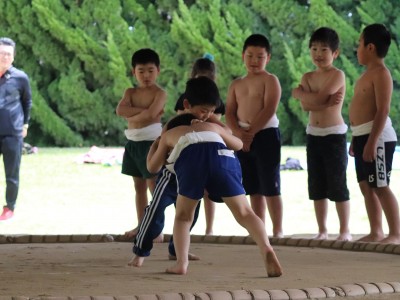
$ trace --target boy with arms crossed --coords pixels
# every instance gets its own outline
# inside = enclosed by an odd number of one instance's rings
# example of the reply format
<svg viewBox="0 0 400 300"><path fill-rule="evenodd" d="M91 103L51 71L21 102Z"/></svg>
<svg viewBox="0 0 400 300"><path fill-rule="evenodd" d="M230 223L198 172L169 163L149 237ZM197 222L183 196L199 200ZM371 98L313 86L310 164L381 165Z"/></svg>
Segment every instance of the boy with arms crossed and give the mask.
<svg viewBox="0 0 400 300"><path fill-rule="evenodd" d="M281 149L280 132L278 127L279 123L276 113L281 95L281 89L278 77L264 70L270 59L270 45L268 40L265 36L258 34L253 34L246 39L243 49L242 57L247 70L247 75L233 81L228 90L226 109L226 121L235 136L243 141L243 149L237 153L239 158L243 174L243 183L246 193L250 195L251 207L264 223L267 204L272 221L274 237L283 237L282 221L283 213L282 200L280 194L280 157Z"/></svg>
<svg viewBox="0 0 400 300"><path fill-rule="evenodd" d="M241 181L241 170L239 162L231 149L239 151L244 143L218 125L205 122L194 122L194 116L189 120L185 114L176 117L174 127L162 134L159 143L155 143L155 151L148 154L148 169L156 173L162 166L168 154L170 154L167 161L174 164L174 169L177 179L179 192L177 202L173 233L176 247L177 260L176 264L166 270L167 273L176 274L186 274L189 265L188 254L190 243L190 228L195 210L198 204L198 200L203 197L204 189L217 198L221 197L231 211L238 222L249 231L259 248L269 277L278 277L282 275L282 269L272 247L269 242L264 223L260 219L254 212L247 201Z"/></svg>
<svg viewBox="0 0 400 300"><path fill-rule="evenodd" d="M125 92L116 109L117 115L125 118L128 122L128 129L124 131L128 141L125 147L122 168L122 173L133 177L135 193L137 217L139 224L143 217L145 208L148 205L147 192L148 187L152 193L155 186L155 176L148 171L146 167L146 161L148 150L155 139L160 136L162 129L161 118L167 97L165 91L155 83L160 71L160 60L158 55L154 50L145 48L137 51L132 55L132 73L138 82L138 87L128 88ZM128 238L134 237L137 233L137 227L125 233Z"/></svg>
<svg viewBox="0 0 400 300"><path fill-rule="evenodd" d="M333 62L339 54L339 38L336 32L329 28L321 27L312 34L309 44L310 52L313 64L318 68L314 71L308 72L302 77L301 84L291 92L293 97L300 100L302 109L309 112L309 123L306 130L307 135L308 190L310 199L314 200L314 207L319 231L314 239L328 239L327 223L328 199L335 202L340 225L338 240L343 241L350 241L352 237L349 230L350 205L346 174L348 158L346 136L347 126L344 122L341 112L345 90L345 76L343 72L333 66Z"/></svg>
<svg viewBox="0 0 400 300"><path fill-rule="evenodd" d="M153 240L160 235L163 229L165 216L164 213L166 208L170 205L176 203L176 199L178 195L177 190L177 186L175 174L168 168L164 166L159 173L152 201L146 209L143 219L138 228L138 232L135 238L134 243L133 251L135 255L127 265L140 267L144 264L145 257L149 256L153 245ZM185 91L185 99L183 100L184 112L193 114L197 119L218 124L226 130L230 130L226 126L217 119L213 114L214 111L219 104L220 100L210 96L209 92L207 97L200 98L198 97L191 97L190 95L199 91L211 91L216 88L214 81L206 77L198 77L187 81L186 90L190 96L187 96ZM168 248L170 260L176 260L175 248L171 239ZM188 253L189 260L199 260L198 256ZM196 210L192 227L196 221L198 214L198 208ZM155 151L155 145L150 148L149 155Z"/></svg>
<svg viewBox="0 0 400 300"><path fill-rule="evenodd" d="M360 239L362 241L386 243L400 243L400 227L399 206L396 198L389 186L391 168L397 138L389 117L390 106L393 87L393 82L390 72L385 65L384 60L391 42L391 37L389 32L383 24L373 24L364 28L359 40L357 51L357 57L360 64L366 67L365 71L355 84L354 93L349 110L350 123L353 136L350 154L354 153L357 177L361 191L364 197L371 230L370 234ZM382 208L388 221L389 233L385 239L382 227Z"/></svg>

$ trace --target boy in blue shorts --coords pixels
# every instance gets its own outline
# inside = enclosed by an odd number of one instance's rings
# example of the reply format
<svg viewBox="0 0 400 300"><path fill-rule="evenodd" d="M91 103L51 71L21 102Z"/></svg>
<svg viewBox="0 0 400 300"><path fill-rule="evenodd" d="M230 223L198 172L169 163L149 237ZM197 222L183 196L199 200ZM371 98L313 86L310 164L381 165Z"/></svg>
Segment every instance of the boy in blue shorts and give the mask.
<svg viewBox="0 0 400 300"><path fill-rule="evenodd" d="M242 178L240 163L232 150L240 150L243 145L242 141L218 125L196 120L191 114L192 120L186 115L175 117L173 126L169 126L169 130L163 133L159 142L154 144L148 156L147 165L150 171L157 172L164 164L167 156L167 162L173 165L173 169L176 175L178 186L178 194L173 234L176 247L177 261L175 265L167 269L167 273L183 275L187 273L189 261L188 257L190 242L190 228L198 202L202 197L205 189L212 195L211 199L221 198L225 202L239 224L246 228L259 247L268 276L277 277L282 275L282 269L273 249L269 242L264 224L251 208L246 198L244 189L241 182Z"/></svg>
<svg viewBox="0 0 400 300"><path fill-rule="evenodd" d="M383 24L373 24L364 28L359 40L357 51L358 62L365 67L365 71L355 84L353 97L349 109L349 116L353 138L350 152L355 158L356 171L360 189L364 197L368 217L370 224L370 233L359 240L361 241L400 244L400 227L399 206L396 198L389 186L392 161L397 139L396 133L393 129L389 114L393 89L393 82L391 74L384 61L391 43L391 34ZM382 210L386 216L389 232L385 238L382 227Z"/></svg>
<svg viewBox="0 0 400 300"><path fill-rule="evenodd" d="M150 147L154 140L160 135L162 130L161 119L165 103L167 98L166 93L161 87L157 85L156 80L160 71L160 60L158 55L153 49L141 49L132 54L132 72L138 83L138 87L127 88L116 109L117 115L123 117L128 123L128 128L124 131L128 140L125 147L122 166L122 173L133 177L134 186L136 195L135 195L137 219L139 224L143 217L145 208L148 204L147 192L148 188L152 193L155 185L155 174L151 174L146 167L146 158ZM137 232L137 227L125 233L127 237L131 237L135 236Z"/></svg>
<svg viewBox="0 0 400 300"><path fill-rule="evenodd" d="M149 256L153 245L153 240L163 231L165 215L164 214L166 208L171 204L175 204L177 196L177 187L175 175L168 168L164 166L159 173L153 195L153 199L145 210L144 217L138 228L138 232L135 238L134 243L133 251L135 255L127 265L139 267L143 265L145 257ZM218 124L222 127L225 125L212 115L220 100L218 89L214 81L206 77L198 77L188 81L185 93L186 97L183 102L185 108L185 112L189 112L196 116L197 119ZM169 258L173 260L176 259L175 249L171 239L169 246ZM195 260L199 259L196 255L188 254L189 260ZM192 96L197 94L204 95L203 97ZM196 212L195 221L197 218L198 210ZM226 126L224 130L229 130Z"/></svg>
<svg viewBox="0 0 400 300"><path fill-rule="evenodd" d="M243 175L243 184L246 192L250 197L251 205L254 211L265 224L266 209L268 208L273 227L273 237L283 237L282 219L283 215L283 207L280 189L280 177L281 143L279 127L279 121L276 115L281 95L281 88L278 78L265 70L271 56L270 44L267 38L260 34L253 34L246 39L243 48L242 58L248 73L243 77L234 80L229 87L226 105L226 123L236 137L240 138L243 143L243 149L237 153L241 164Z"/></svg>
<svg viewBox="0 0 400 300"><path fill-rule="evenodd" d="M345 91L345 73L337 68L332 64L339 54L339 36L332 28L322 27L314 31L309 42L310 54L316 69L303 75L300 85L292 90L293 97L300 100L302 108L309 113L309 123L306 130L307 134L307 144L308 184L309 198L313 200L315 213L318 226L318 233L314 239L328 239L327 217L328 213L328 199L335 202L340 226L338 235L336 239L340 241L348 241L352 239L349 228L350 207L349 194L346 175L348 158L347 151L347 142L346 138L347 126L344 121L341 113Z"/></svg>

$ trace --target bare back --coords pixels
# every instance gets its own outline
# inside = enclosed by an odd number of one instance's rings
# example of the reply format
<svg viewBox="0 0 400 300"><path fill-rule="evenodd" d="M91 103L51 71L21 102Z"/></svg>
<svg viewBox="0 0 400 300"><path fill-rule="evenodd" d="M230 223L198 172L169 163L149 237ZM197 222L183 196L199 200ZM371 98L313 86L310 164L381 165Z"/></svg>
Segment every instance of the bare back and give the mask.
<svg viewBox="0 0 400 300"><path fill-rule="evenodd" d="M316 100L317 104L322 104L322 102L329 101L327 97L335 93L340 92L344 95L345 93L345 84L343 72L335 68L328 70L321 70L310 72L305 74L302 80L302 84L305 90L314 93L318 93L324 96L320 99ZM342 111L343 101L338 104L329 106L321 110L309 110L309 124L314 127L325 128L344 124L344 122L341 111Z"/></svg>
<svg viewBox="0 0 400 300"><path fill-rule="evenodd" d="M367 69L359 78L355 85L354 94L349 109L350 124L353 126L364 124L374 120L378 110L378 107L389 110L392 88L392 79L389 71L383 64L374 68Z"/></svg>

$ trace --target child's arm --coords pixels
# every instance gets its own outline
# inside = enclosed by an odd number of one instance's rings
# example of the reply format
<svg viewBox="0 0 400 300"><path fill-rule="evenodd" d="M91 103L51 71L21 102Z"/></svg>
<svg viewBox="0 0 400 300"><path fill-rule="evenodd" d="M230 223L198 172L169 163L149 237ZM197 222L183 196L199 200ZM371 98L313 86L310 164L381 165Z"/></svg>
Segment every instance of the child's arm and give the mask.
<svg viewBox="0 0 400 300"><path fill-rule="evenodd" d="M131 88L127 88L129 89L126 89L122 98L118 104L116 110L116 114L119 116L126 118L131 117L140 113L143 111L143 108L133 107L131 101L131 97L135 89Z"/></svg>
<svg viewBox="0 0 400 300"><path fill-rule="evenodd" d="M292 90L292 96L297 99L301 100L301 104L304 111L320 111L325 109L330 106L335 105L343 101L344 97L342 90L345 85L345 76L343 72L337 69L330 78L325 79L325 84L316 92L312 92L309 83L309 73L305 74L302 78L300 86Z"/></svg>
<svg viewBox="0 0 400 300"><path fill-rule="evenodd" d="M162 135L162 136L156 139L151 146L148 153L146 162L147 164L147 168L150 173L157 173L162 167L165 163L168 152L168 148L166 144L166 140L165 135Z"/></svg>
<svg viewBox="0 0 400 300"><path fill-rule="evenodd" d="M227 147L228 148L232 150L237 151L241 150L243 146L243 143L241 139L235 136L230 132L226 131L226 129L222 127L217 124L208 124L206 128L207 130L211 130L214 131L220 135L224 141ZM200 125L198 126L202 126L200 121Z"/></svg>
<svg viewBox="0 0 400 300"><path fill-rule="evenodd" d="M279 81L277 77L273 75L267 75L269 76L267 80L265 80L264 95L263 103L264 101L263 109L257 113L251 124L250 128L248 132L254 135L258 132L263 129L267 122L276 114L281 96L281 87Z"/></svg>
<svg viewBox="0 0 400 300"><path fill-rule="evenodd" d="M378 70L374 75L372 83L373 85L375 96L376 113L373 121L373 125L367 142L364 148L363 157L364 161L373 161L376 157L376 147L377 141L382 132L384 128L390 111L390 107L391 99L393 88L393 82L390 73L386 68L382 68L382 70Z"/></svg>
<svg viewBox="0 0 400 300"><path fill-rule="evenodd" d="M221 121L220 122L220 117L218 117L218 115L213 114L205 121L207 122L219 125L221 127L226 131L229 133L232 133L232 130L225 124Z"/></svg>
<svg viewBox="0 0 400 300"><path fill-rule="evenodd" d="M226 105L225 117L227 125L230 129L234 135L240 138L243 135L244 131L243 129L239 127L238 122L237 112L238 106L235 91L235 86L237 81L236 80L231 83L231 84L228 90Z"/></svg>
<svg viewBox="0 0 400 300"><path fill-rule="evenodd" d="M147 109L143 109L140 113L126 119L129 121L134 122L141 122L139 123L148 122L150 123L156 121L162 115L164 111L164 107L166 102L167 96L166 92L163 90L159 90L161 91L158 91L153 102L152 103Z"/></svg>

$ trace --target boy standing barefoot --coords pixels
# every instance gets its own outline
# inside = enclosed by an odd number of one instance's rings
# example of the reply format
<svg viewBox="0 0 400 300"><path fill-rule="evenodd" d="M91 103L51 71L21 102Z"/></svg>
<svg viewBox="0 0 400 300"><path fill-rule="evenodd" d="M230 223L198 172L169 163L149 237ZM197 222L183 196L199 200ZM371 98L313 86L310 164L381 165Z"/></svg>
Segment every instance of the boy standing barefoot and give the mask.
<svg viewBox="0 0 400 300"><path fill-rule="evenodd" d="M243 174L243 183L246 193L250 196L251 206L256 214L264 223L267 205L271 217L274 237L283 237L282 221L283 215L283 208L280 190L280 171L281 149L280 131L278 127L279 123L276 113L281 95L281 88L278 78L264 69L271 58L269 40L261 34L253 34L247 38L244 44L242 55L247 71L246 75L233 81L229 88L226 106L226 121L235 136L243 141L243 149L237 153L239 158Z"/></svg>
<svg viewBox="0 0 400 300"><path fill-rule="evenodd" d="M143 217L145 209L148 204L147 192L148 188L152 193L155 186L155 175L150 173L146 167L146 160L147 154L151 145L156 138L160 136L162 128L161 122L161 118L166 100L166 92L155 83L160 71L160 60L158 55L153 49L141 49L132 54L132 73L138 83L138 87L128 88L125 92L116 109L117 115L126 119L128 123L128 129L124 131L128 141L125 147L122 166L122 173L133 177L135 192L137 219L139 224ZM128 238L134 237L137 233L137 227L125 233Z"/></svg>
<svg viewBox="0 0 400 300"><path fill-rule="evenodd" d="M299 99L304 110L309 112L309 123L307 127L307 153L308 175L308 190L310 199L314 200L314 207L319 231L315 239L328 239L327 221L328 207L328 199L335 202L340 225L338 240L343 241L348 241L352 239L349 228L350 205L346 174L348 158L346 136L347 126L344 122L341 112L345 90L345 77L343 72L333 66L333 62L339 54L339 38L336 32L329 28L321 27L312 34L309 45L312 61L317 69L303 75L300 85L292 91L293 97Z"/></svg>
<svg viewBox="0 0 400 300"><path fill-rule="evenodd" d="M382 243L400 243L400 227L399 206L396 198L389 186L391 167L397 138L389 117L390 106L393 87L393 82L390 72L385 65L384 60L391 42L391 37L389 32L383 24L373 24L364 28L359 40L357 51L358 62L366 68L356 83L354 90L354 95L349 110L349 116L353 138L350 154L354 154L358 182L364 198L371 229L370 234L362 238L361 241L378 241ZM382 226L382 208L387 220L389 229L388 237L384 238Z"/></svg>

